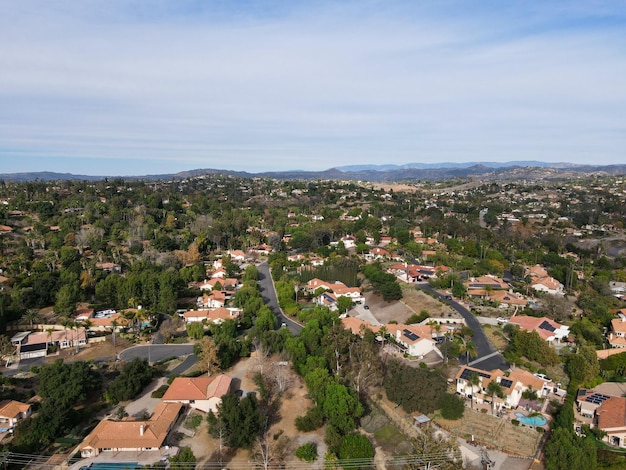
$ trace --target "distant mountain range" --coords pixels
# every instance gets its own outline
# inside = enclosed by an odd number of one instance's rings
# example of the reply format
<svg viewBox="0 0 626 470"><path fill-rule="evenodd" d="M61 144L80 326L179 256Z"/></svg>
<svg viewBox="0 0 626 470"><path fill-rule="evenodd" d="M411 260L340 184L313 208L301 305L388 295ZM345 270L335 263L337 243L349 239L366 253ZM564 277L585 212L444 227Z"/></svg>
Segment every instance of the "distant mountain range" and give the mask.
<svg viewBox="0 0 626 470"><path fill-rule="evenodd" d="M353 165L337 167L322 171L303 171L299 170L253 173L214 169L195 169L172 174L133 176L99 176L77 175L67 173L39 172L0 174L0 178L9 181L54 181L71 180L94 181L119 178L126 180L145 180L149 181L178 180L213 174L221 174L247 178L260 177L264 178L313 180L318 179L354 180L378 182L383 181L434 181L447 179L479 177L485 180L500 180L523 179L535 180L548 179L565 179L582 175L626 175L626 164L614 165L583 165L567 163L550 163L535 161L513 161L515 162L421 163L412 163L400 165Z"/></svg>
<svg viewBox="0 0 626 470"><path fill-rule="evenodd" d="M412 169L436 169L469 168L476 166L483 166L488 168L523 167L533 167L570 168L577 165L566 163L549 163L537 161L513 161L511 162L465 162L457 163L453 162L431 163L411 163L399 165L390 164L380 165L353 165L337 167L338 170L346 172L359 171L382 171Z"/></svg>

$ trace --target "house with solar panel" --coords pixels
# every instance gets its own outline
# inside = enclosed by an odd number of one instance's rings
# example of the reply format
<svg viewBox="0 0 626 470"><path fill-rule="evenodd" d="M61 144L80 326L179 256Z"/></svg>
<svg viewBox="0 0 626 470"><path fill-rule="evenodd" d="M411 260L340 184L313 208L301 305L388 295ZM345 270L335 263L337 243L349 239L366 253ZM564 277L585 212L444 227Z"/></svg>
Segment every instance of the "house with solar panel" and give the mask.
<svg viewBox="0 0 626 470"><path fill-rule="evenodd" d="M580 389L577 394L576 403L578 411L583 418L592 418L591 426L600 429L606 433L602 440L613 446L626 448L626 397L622 396L626 393L626 383L605 382L592 389Z"/></svg>
<svg viewBox="0 0 626 470"><path fill-rule="evenodd" d="M549 379L538 377L524 370L515 370L508 372L497 369L490 371L464 366L456 375L456 392L463 397L470 398L477 404L491 403L496 411L503 408L514 409L519 405L523 393L528 390L536 391L538 397L546 397L553 389L553 384ZM493 396L488 388L490 383L494 381L499 384L503 392L503 397ZM472 377L477 377L478 384L472 383Z"/></svg>
<svg viewBox="0 0 626 470"><path fill-rule="evenodd" d="M406 353L410 356L417 357L422 357L434 351L443 359L443 355L437 347L437 341L433 337L432 329L428 326L419 325L387 324L386 327L389 334L393 336L398 346Z"/></svg>
<svg viewBox="0 0 626 470"><path fill-rule="evenodd" d="M517 315L509 318L509 323L518 325L521 330L528 331L535 331L546 341L552 343L554 342L559 343L565 340L569 337L569 327L561 324L553 320L546 317L540 317L540 318L522 315Z"/></svg>

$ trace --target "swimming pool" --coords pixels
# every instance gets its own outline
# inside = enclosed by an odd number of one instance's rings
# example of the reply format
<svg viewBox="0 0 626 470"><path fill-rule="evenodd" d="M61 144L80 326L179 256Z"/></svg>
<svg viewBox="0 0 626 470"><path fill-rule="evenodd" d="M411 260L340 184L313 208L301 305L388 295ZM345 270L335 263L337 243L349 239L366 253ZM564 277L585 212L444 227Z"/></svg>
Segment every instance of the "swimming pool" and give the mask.
<svg viewBox="0 0 626 470"><path fill-rule="evenodd" d="M109 463L105 462L95 462L90 465L88 469L109 470L120 470L124 469L133 470L140 468L137 462L113 462Z"/></svg>
<svg viewBox="0 0 626 470"><path fill-rule="evenodd" d="M516 412L515 415L518 420L522 423L527 425L538 426L543 426L548 422L544 416L540 415L527 416L520 412Z"/></svg>

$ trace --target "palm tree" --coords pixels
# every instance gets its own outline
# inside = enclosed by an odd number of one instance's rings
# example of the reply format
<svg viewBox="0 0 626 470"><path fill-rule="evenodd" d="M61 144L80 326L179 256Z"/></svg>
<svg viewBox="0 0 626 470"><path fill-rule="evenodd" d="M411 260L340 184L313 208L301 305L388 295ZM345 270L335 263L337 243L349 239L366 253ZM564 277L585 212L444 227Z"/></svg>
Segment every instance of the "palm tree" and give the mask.
<svg viewBox="0 0 626 470"><path fill-rule="evenodd" d="M29 321L30 325L30 328L32 331L34 323L37 323L41 321L41 318L39 314L36 310L28 309L23 316L23 319Z"/></svg>
<svg viewBox="0 0 626 470"><path fill-rule="evenodd" d="M476 346L474 342L470 340L467 340L465 344L466 364L469 364L470 360L470 358L475 358L478 354Z"/></svg>
<svg viewBox="0 0 626 470"><path fill-rule="evenodd" d="M112 331L112 340L114 348L115 348L116 344L116 331L118 324L117 320L115 319L111 321Z"/></svg>
<svg viewBox="0 0 626 470"><path fill-rule="evenodd" d="M496 415L495 414L495 396L499 396L497 397L502 398L504 397L504 392L502 387L499 383L494 380L492 380L489 384L487 388L491 395L492 409L492 414Z"/></svg>
<svg viewBox="0 0 626 470"><path fill-rule="evenodd" d="M471 371L471 372L468 379L468 383L470 384L471 388L471 394L470 399L471 407L473 410L473 399L475 394L474 387L478 386L480 382L480 379L478 373L474 371Z"/></svg>
<svg viewBox="0 0 626 470"><path fill-rule="evenodd" d="M46 331L48 339L48 346L51 346L51 339L52 333L56 330L53 328L47 328Z"/></svg>

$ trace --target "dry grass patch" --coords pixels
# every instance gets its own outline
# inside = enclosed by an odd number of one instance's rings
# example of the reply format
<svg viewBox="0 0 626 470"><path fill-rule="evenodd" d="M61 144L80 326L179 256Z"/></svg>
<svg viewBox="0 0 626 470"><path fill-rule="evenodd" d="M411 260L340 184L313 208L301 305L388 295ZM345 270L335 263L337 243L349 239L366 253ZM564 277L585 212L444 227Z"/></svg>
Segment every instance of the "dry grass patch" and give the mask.
<svg viewBox="0 0 626 470"><path fill-rule="evenodd" d="M460 437L469 440L473 434L475 440L482 444L492 447L510 454L528 457L534 456L537 450L540 439L543 435L534 428L513 425L510 421L467 409L462 419L454 421L448 420L438 417L435 420L439 425Z"/></svg>

